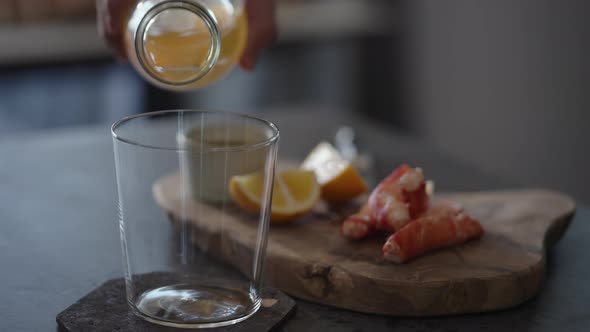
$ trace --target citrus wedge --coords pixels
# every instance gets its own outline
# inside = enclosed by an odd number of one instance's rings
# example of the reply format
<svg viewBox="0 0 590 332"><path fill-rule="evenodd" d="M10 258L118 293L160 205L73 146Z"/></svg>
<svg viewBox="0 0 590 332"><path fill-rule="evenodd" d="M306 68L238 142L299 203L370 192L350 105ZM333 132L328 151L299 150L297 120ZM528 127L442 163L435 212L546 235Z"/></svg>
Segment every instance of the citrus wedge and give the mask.
<svg viewBox="0 0 590 332"><path fill-rule="evenodd" d="M368 187L356 169L346 160L341 155L330 143L324 142L320 142L308 155L301 165L302 169L315 171L314 172L321 187L322 198L328 202L333 203L341 203L350 200L367 191Z"/></svg>
<svg viewBox="0 0 590 332"><path fill-rule="evenodd" d="M286 222L294 219L310 211L320 198L320 188L312 171L298 170L290 170L276 173L273 190L271 213L271 222L276 223ZM254 213L260 213L261 209L261 204L264 186L262 174L255 173L253 174L234 176L230 179L229 188L230 195L236 204L248 211Z"/></svg>

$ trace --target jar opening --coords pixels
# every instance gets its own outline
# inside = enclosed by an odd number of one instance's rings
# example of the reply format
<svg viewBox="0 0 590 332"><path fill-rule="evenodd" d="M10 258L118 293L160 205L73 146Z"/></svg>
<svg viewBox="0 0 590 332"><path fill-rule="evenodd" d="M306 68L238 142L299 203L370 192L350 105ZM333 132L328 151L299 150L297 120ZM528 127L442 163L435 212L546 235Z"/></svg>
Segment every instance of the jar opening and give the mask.
<svg viewBox="0 0 590 332"><path fill-rule="evenodd" d="M149 75L161 82L173 85L185 85L196 81L203 77L215 66L220 54L220 32L214 16L205 8L198 4L175 1L161 3L150 10L143 18L137 30L135 37L137 55L140 63Z"/></svg>

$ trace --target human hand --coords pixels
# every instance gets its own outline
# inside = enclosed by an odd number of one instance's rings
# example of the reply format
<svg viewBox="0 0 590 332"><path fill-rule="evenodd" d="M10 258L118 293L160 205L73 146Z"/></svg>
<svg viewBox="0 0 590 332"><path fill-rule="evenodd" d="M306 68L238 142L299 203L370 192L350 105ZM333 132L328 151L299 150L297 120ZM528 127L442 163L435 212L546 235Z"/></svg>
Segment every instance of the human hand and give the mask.
<svg viewBox="0 0 590 332"><path fill-rule="evenodd" d="M112 50L116 58L120 60L126 59L126 56L123 37L124 35L124 28L126 20L128 17L131 9L136 0L96 0L96 7L98 31L100 36L104 39L107 44Z"/></svg>
<svg viewBox="0 0 590 332"><path fill-rule="evenodd" d="M246 70L252 70L255 66L260 53L263 49L269 47L275 40L277 36L277 30L275 18L275 0L245 0L245 8L248 19L248 37L245 49L240 60L240 66Z"/></svg>
<svg viewBox="0 0 590 332"><path fill-rule="evenodd" d="M248 38L246 46L239 62L240 66L246 70L254 69L261 50L271 45L275 40L277 33L275 18L275 0L245 0L245 8L248 19ZM113 51L115 56L119 59L125 59L126 57L123 39L125 23L132 7L136 0L96 0L98 28L99 33Z"/></svg>

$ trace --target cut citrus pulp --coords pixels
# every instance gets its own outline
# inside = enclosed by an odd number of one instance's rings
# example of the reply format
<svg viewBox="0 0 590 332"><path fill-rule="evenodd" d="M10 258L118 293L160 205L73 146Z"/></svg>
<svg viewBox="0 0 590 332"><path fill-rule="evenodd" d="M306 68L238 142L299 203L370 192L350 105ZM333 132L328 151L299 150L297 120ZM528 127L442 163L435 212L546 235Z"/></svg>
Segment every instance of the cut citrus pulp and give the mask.
<svg viewBox="0 0 590 332"><path fill-rule="evenodd" d="M298 170L290 170L276 173L273 190L271 212L271 222L276 223L284 222L292 220L310 211L320 198L320 188L312 171ZM230 179L229 188L229 192L234 202L242 208L253 213L261 213L261 207L262 197L264 190L264 179L261 174L256 173L252 174L234 176Z"/></svg>
<svg viewBox="0 0 590 332"><path fill-rule="evenodd" d="M350 200L367 191L368 187L356 169L352 166L350 162L344 159L336 149L329 143L325 142L321 142L313 149L303 162L301 166L302 169L315 171L314 172L321 187L322 198L328 202L333 203L341 203Z"/></svg>

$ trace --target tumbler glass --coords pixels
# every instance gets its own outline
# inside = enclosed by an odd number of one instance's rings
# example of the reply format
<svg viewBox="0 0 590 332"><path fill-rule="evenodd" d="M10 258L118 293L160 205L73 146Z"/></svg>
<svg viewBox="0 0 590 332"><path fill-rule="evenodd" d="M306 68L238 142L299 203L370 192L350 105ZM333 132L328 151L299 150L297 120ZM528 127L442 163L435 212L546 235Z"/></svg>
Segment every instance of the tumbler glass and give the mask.
<svg viewBox="0 0 590 332"><path fill-rule="evenodd" d="M119 221L128 305L134 313L144 319L157 324L176 327L217 327L236 323L250 317L259 309L261 302L260 287L267 240L272 192L279 134L275 125L267 121L246 115L222 112L190 110L176 110L141 114L125 118L115 123L112 128L119 200ZM259 174L260 209L254 214L243 211L233 203L228 187L233 175Z"/></svg>

